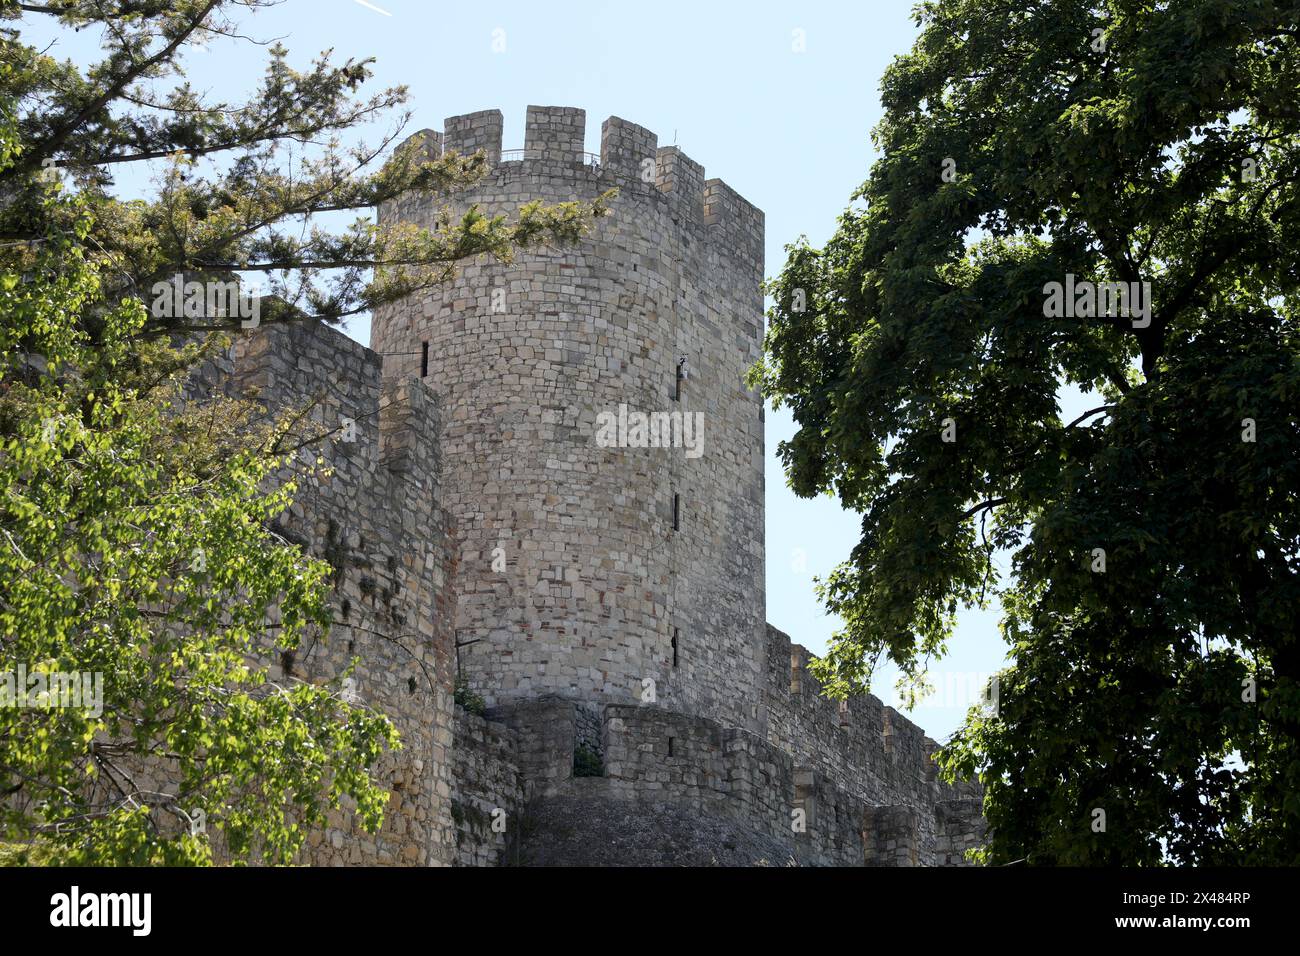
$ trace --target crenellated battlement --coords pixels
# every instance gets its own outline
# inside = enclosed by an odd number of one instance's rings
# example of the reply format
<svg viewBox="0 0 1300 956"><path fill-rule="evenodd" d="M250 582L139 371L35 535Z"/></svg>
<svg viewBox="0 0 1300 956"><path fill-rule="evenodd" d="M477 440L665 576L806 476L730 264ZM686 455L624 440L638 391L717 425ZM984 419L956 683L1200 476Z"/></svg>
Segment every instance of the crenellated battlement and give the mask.
<svg viewBox="0 0 1300 956"><path fill-rule="evenodd" d="M586 113L578 107L528 106L523 149L503 150L503 114L498 110L487 110L445 118L443 132L425 129L414 135L424 138L427 155L435 157L451 151L465 156L482 150L489 165L500 174L527 173L531 164L544 163L597 181L605 188L613 185L645 197L656 190L665 206L683 223L701 229L704 237L756 265L762 278L764 213L720 179L705 179L705 169L675 146L659 147L656 133L614 115L601 124L600 154L585 153Z"/></svg>
<svg viewBox="0 0 1300 956"><path fill-rule="evenodd" d="M769 741L835 781L841 789L860 797L920 808L946 801L975 799L983 795L977 781L949 785L939 780L933 755L939 745L908 718L873 695L863 694L836 701L823 695L820 684L807 667L817 657L769 624L766 684Z"/></svg>

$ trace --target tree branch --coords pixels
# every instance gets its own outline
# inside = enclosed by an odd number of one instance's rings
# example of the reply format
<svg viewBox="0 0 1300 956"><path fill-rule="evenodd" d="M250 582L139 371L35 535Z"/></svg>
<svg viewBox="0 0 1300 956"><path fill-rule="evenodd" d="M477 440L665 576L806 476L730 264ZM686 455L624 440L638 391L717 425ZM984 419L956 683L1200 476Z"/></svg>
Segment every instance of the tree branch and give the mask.
<svg viewBox="0 0 1300 956"><path fill-rule="evenodd" d="M963 521L982 511L989 510L1009 502L1009 499L1005 497L997 497L985 501L966 510L959 519Z"/></svg>

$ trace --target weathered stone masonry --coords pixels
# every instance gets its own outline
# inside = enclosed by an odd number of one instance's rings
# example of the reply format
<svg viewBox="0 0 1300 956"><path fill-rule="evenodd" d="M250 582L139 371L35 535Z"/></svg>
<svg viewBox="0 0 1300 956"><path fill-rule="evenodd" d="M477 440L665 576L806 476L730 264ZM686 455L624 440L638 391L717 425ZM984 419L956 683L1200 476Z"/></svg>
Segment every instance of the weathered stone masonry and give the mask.
<svg viewBox="0 0 1300 956"><path fill-rule="evenodd" d="M305 437L334 431L330 440L312 442L284 472L300 484L293 507L278 520L275 531L333 565L335 624L327 641L308 644L282 658L272 677L325 682L337 680L354 657L361 661L348 686L359 701L387 713L402 734L403 748L384 759L376 774L392 792L384 829L375 837L363 832L349 812L333 812L327 830L310 834L306 858L317 865L384 864L424 865L453 863L456 845L451 796L453 782L452 593L448 586L456 560L449 516L439 505L439 419L434 394L418 381L383 381L378 356L341 333L315 323L273 326L241 339L225 359L203 369L200 387L258 399L271 413L300 417L296 433ZM354 422L354 437L341 429L348 420ZM319 455L327 469L314 466Z"/></svg>
<svg viewBox="0 0 1300 956"><path fill-rule="evenodd" d="M440 864L756 864L905 865L958 863L982 835L978 785L942 785L929 756L936 745L896 712L867 695L842 706L822 697L806 669L809 653L764 623L763 409L743 377L758 355L762 329L763 214L654 133L615 117L602 124L600 157L584 155L585 114L572 108L529 107L523 151L502 152L502 114L491 111L447 119L442 133L423 133L428 150L484 151L492 168L482 182L453 203L511 215L526 200L585 200L617 187L611 212L577 248L521 253L512 264L472 263L446 289L374 315L371 351L319 325L266 330L243 340L223 371L238 389L257 384L267 405L280 410L314 400L317 424L357 421L358 441L328 445L332 477L308 481L283 530L335 562L343 620L325 647L288 662L296 676L325 680L359 653L358 695L396 720L407 744L381 771L395 791L384 832L376 839L349 831L346 814L313 838L304 862ZM682 449L598 447L597 416L622 404L646 412L704 413L704 455L687 459ZM409 195L380 209L380 220L431 224L440 211L427 196ZM456 672L488 703L481 717L451 703Z"/></svg>
<svg viewBox="0 0 1300 956"><path fill-rule="evenodd" d="M744 374L758 357L762 320L762 215L674 148L657 149L655 134L614 117L603 125L600 164L583 160L583 111L530 107L523 153L507 153L483 181L455 204L510 215L527 200L590 200L613 187L620 189L611 213L579 248L520 255L514 263L467 265L454 283L422 301L380 310L372 322L372 348L384 355L385 377L420 376L438 393L445 416L443 495L461 533L456 626L463 672L491 705L553 693L589 701L638 702L649 678L660 703L758 731L762 726L760 685L763 660L762 424L758 397L744 386ZM704 414L706 453L691 461L680 450L599 448L594 441L597 416L623 404L639 410ZM446 134L423 133L430 149L484 149L490 159L501 154L501 114L494 111L446 120ZM413 195L380 210L380 220L431 224L440 210L428 197ZM506 555L506 571L492 572L497 547ZM678 365L685 356L687 379L678 386Z"/></svg>

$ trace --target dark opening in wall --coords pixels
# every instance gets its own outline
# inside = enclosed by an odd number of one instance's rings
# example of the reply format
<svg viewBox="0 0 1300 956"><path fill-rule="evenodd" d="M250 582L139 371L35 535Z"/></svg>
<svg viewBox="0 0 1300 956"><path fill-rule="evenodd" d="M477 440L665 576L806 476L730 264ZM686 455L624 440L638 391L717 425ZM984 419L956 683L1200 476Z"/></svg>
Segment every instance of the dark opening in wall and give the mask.
<svg viewBox="0 0 1300 956"><path fill-rule="evenodd" d="M573 777L598 777L604 775L602 734L603 728L603 708L596 705L579 705L574 708L574 752Z"/></svg>
<svg viewBox="0 0 1300 956"><path fill-rule="evenodd" d="M673 500L672 527L674 531L680 531L680 494L674 492Z"/></svg>
<svg viewBox="0 0 1300 956"><path fill-rule="evenodd" d="M584 744L577 744L574 750L573 777L599 777L604 776L603 761L600 754Z"/></svg>
<svg viewBox="0 0 1300 956"><path fill-rule="evenodd" d="M421 378L427 377L428 373L429 359L429 343L427 340L422 342L421 363Z"/></svg>
<svg viewBox="0 0 1300 956"><path fill-rule="evenodd" d="M672 665L675 669L678 665L679 657L679 629L674 627L671 643L672 651Z"/></svg>
<svg viewBox="0 0 1300 956"><path fill-rule="evenodd" d="M677 362L673 394L673 399L678 402L681 398L682 384L688 377L687 359L684 355Z"/></svg>
<svg viewBox="0 0 1300 956"><path fill-rule="evenodd" d="M668 741L668 753L669 757L674 756L675 742L675 738L669 736Z"/></svg>

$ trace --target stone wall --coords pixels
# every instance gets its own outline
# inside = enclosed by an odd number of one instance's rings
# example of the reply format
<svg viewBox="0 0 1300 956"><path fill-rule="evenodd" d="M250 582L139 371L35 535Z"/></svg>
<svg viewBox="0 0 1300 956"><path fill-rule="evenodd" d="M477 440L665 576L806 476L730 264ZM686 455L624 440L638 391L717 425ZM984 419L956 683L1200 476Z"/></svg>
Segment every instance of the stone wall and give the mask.
<svg viewBox="0 0 1300 956"><path fill-rule="evenodd" d="M276 480L294 479L300 485L293 506L277 522L273 530L334 566L334 626L328 640L311 643L279 658L271 677L280 681L338 682L354 657L360 663L340 692L391 717L402 736L403 747L383 758L375 777L392 792L382 831L374 837L362 831L347 807L331 812L328 828L311 834L301 862L313 864L443 864L453 862L456 838L452 824L452 591L446 586L456 563L451 522L439 504L440 418L434 394L417 380L383 382L379 357L338 331L312 322L272 326L238 338L231 353L201 371L195 387L254 398L270 412L295 419L298 439L333 433L305 447ZM317 455L324 459L327 471L315 466Z"/></svg>
<svg viewBox="0 0 1300 956"><path fill-rule="evenodd" d="M599 776L577 777L572 774L572 754L582 737L582 704L552 699L496 708L488 717L504 732L510 768L519 768L523 805L517 843L499 838L496 854L463 857L465 862L507 862L525 865L753 865L878 866L962 865L965 852L984 836L978 798L936 801L919 791L911 804L878 804L839 787L828 773L799 763L791 753L746 730L651 705L605 705L602 716L603 766ZM485 804L481 790L474 798L480 806L507 798L493 795Z"/></svg>
<svg viewBox="0 0 1300 956"><path fill-rule="evenodd" d="M768 742L788 753L802 767L872 809L863 832L867 834L867 862L896 865L902 860L933 862L951 855L951 847L974 845L982 834L943 835L936 810L943 805L973 801L977 807L982 799L982 787L975 781L949 785L939 779L933 755L938 745L917 726L873 695L865 694L838 702L822 696L820 684L807 668L814 655L769 624L767 686ZM884 863L889 843L915 848Z"/></svg>
<svg viewBox="0 0 1300 956"><path fill-rule="evenodd" d="M602 124L600 163L584 158L585 114L572 108L529 107L524 151L501 153L501 113L493 111L446 119L444 134L424 133L427 150L484 151L492 167L483 182L454 200L453 214L475 203L486 213L513 216L526 200L589 200L617 187L610 213L578 247L524 252L510 263L467 263L454 282L420 300L376 311L371 340L389 378L424 375L445 410L443 498L462 534L455 588L462 671L490 705L554 695L597 703L637 701L651 680L658 703L760 732L763 659L763 439L760 400L743 385L746 371L758 357L762 326L763 215L674 147L659 149L654 133L615 117ZM688 459L683 448L601 447L597 442L598 415L630 411L703 414L703 454ZM434 224L441 210L428 196L410 195L380 208L379 220ZM505 556L505 571L493 570L494 555Z"/></svg>
<svg viewBox="0 0 1300 956"><path fill-rule="evenodd" d="M987 823L982 813L982 799L977 796L964 799L940 802L936 807L937 829L933 862L937 865L952 866L971 865L968 853L984 844L987 832Z"/></svg>
<svg viewBox="0 0 1300 956"><path fill-rule="evenodd" d="M466 866L506 865L515 862L518 838L527 800L527 787L517 764L518 735L507 726L486 720L457 706L453 756L452 814L456 829L456 864Z"/></svg>

